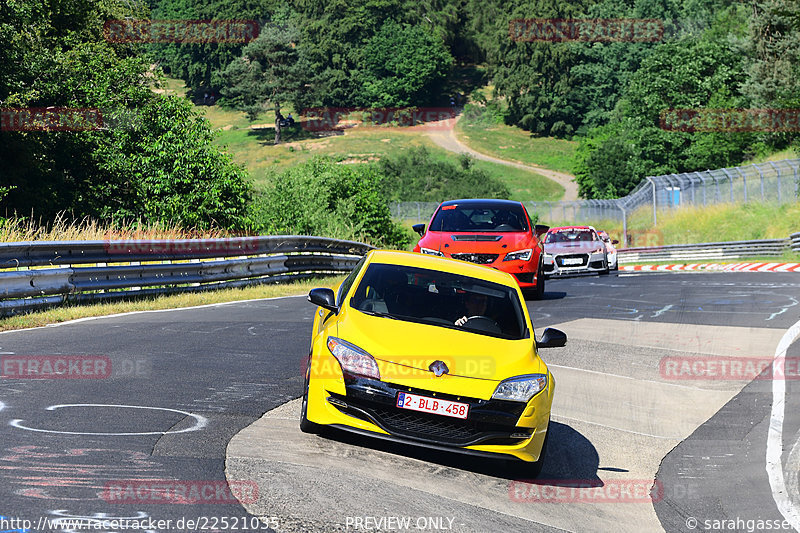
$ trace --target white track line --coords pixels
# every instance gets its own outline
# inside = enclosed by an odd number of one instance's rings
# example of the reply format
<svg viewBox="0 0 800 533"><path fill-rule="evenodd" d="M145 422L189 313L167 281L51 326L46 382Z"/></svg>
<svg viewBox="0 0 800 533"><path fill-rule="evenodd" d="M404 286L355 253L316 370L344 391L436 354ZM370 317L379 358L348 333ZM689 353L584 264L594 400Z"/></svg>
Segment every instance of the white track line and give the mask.
<svg viewBox="0 0 800 533"><path fill-rule="evenodd" d="M785 483L782 460L783 438L783 426L785 407L785 378L775 379L773 374L772 388L773 396L770 423L768 433L766 456L766 467L774 501L782 515L792 526L796 531L800 531L800 511L792 504ZM791 345L800 335L800 320L790 328L785 333L778 345L773 363L773 368L779 365L784 369L786 352Z"/></svg>

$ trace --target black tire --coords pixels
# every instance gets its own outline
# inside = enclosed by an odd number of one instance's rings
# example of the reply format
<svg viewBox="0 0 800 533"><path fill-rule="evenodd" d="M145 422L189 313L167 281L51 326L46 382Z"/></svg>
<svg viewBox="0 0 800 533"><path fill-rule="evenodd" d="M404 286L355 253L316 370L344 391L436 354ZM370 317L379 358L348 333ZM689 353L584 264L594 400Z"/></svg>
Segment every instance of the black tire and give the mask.
<svg viewBox="0 0 800 533"><path fill-rule="evenodd" d="M307 415L308 397L310 378L311 357L309 356L307 364L306 374L304 382L304 389L301 407L300 430L305 433L315 434L320 432L321 426L308 420Z"/></svg>
<svg viewBox="0 0 800 533"><path fill-rule="evenodd" d="M535 300L540 300L544 297L545 287L545 276L542 262L540 261L538 268L537 275L537 283L535 288L531 290L528 290L526 295Z"/></svg>
<svg viewBox="0 0 800 533"><path fill-rule="evenodd" d="M605 269L599 272L599 275L609 275L610 271L608 260L606 258L605 265Z"/></svg>

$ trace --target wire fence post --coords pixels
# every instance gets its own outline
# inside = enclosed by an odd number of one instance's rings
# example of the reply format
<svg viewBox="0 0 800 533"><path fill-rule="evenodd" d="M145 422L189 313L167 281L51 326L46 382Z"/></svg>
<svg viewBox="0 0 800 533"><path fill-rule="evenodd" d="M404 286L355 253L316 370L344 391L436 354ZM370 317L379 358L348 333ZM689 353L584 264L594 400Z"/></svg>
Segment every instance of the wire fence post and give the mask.
<svg viewBox="0 0 800 533"><path fill-rule="evenodd" d="M769 162L770 164L776 172L777 182L778 205L782 204L781 178L781 169L776 166L774 162Z"/></svg>
<svg viewBox="0 0 800 533"><path fill-rule="evenodd" d="M656 185L652 177L645 177L651 183L652 187L652 193L653 215L653 225L656 226L657 224L657 194Z"/></svg>
<svg viewBox="0 0 800 533"><path fill-rule="evenodd" d="M764 184L764 175L762 169L757 164L753 164L753 165L757 170L759 172L760 180L761 202L762 200L762 203L765 199ZM737 169L741 174L741 171L738 166Z"/></svg>
<svg viewBox="0 0 800 533"><path fill-rule="evenodd" d="M730 199L731 203L735 203L734 196L734 191L733 178L728 171L728 169L724 168L723 167L722 171L728 178L730 185Z"/></svg>

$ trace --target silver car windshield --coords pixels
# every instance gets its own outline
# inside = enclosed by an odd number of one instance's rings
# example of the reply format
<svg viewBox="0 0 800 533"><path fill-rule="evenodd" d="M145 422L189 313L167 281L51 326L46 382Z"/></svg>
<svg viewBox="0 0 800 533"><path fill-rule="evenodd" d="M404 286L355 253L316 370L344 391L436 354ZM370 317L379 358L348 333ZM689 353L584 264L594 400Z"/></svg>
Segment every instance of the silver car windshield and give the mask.
<svg viewBox="0 0 800 533"><path fill-rule="evenodd" d="M588 229L576 229L572 230L561 230L549 233L548 234L546 240L546 244L557 243L584 242L591 242L596 240L595 233Z"/></svg>

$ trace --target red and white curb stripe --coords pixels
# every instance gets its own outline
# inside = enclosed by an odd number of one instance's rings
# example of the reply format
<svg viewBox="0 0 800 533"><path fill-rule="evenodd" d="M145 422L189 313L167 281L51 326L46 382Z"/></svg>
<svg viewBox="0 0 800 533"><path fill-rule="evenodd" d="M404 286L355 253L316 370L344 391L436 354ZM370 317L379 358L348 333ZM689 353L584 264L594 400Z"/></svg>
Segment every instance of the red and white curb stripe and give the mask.
<svg viewBox="0 0 800 533"><path fill-rule="evenodd" d="M679 264L657 265L620 265L620 271L643 271L647 272L670 271L699 271L752 272L800 272L800 263L737 263L729 264L707 263L700 263L698 264Z"/></svg>

